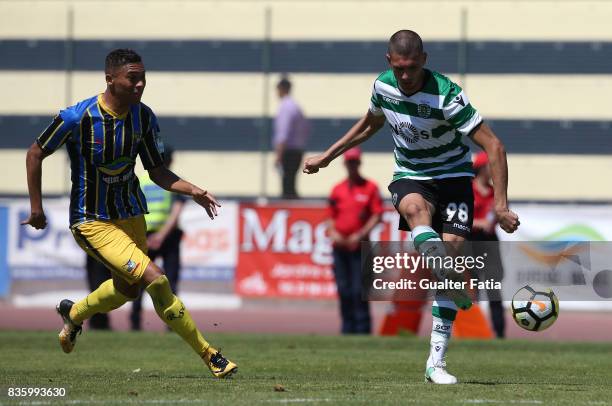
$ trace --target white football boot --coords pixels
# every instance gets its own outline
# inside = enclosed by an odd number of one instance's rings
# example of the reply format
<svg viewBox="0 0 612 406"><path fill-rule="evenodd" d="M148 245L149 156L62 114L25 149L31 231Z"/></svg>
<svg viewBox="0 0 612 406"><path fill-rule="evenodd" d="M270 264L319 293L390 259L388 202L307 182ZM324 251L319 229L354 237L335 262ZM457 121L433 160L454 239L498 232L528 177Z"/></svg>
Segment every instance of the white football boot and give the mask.
<svg viewBox="0 0 612 406"><path fill-rule="evenodd" d="M458 382L457 378L446 371L446 362L442 360L435 364L432 361L431 357L429 357L426 368L425 375L426 382L430 383L439 384L457 384Z"/></svg>

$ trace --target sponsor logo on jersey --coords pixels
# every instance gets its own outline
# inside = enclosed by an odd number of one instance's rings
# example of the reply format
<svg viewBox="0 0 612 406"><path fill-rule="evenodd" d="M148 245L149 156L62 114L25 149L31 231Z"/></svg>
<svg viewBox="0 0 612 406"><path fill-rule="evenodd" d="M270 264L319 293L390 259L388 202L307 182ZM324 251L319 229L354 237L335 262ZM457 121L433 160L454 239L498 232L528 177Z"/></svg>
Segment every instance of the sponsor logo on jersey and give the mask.
<svg viewBox="0 0 612 406"><path fill-rule="evenodd" d="M386 96L382 96L383 100L388 103L394 104L395 105L399 105L400 103L400 101L392 98L390 98Z"/></svg>
<svg viewBox="0 0 612 406"><path fill-rule="evenodd" d="M465 103L461 95L459 95L454 98L454 102L459 104L464 107L465 107Z"/></svg>
<svg viewBox="0 0 612 406"><path fill-rule="evenodd" d="M135 177L133 168L131 168L125 173L120 175L114 176L108 176L102 175L101 177L103 182L104 182L109 185L111 185L122 184L130 181Z"/></svg>
<svg viewBox="0 0 612 406"><path fill-rule="evenodd" d="M470 227L468 227L468 226L456 223L453 223L453 227L455 228L459 228L460 229L468 232L470 231Z"/></svg>
<svg viewBox="0 0 612 406"><path fill-rule="evenodd" d="M388 123L394 133L399 136L403 138L406 142L412 144L417 142L421 139L427 139L431 137L428 132L424 130L420 130L413 124L409 122L400 122L396 124Z"/></svg>
<svg viewBox="0 0 612 406"><path fill-rule="evenodd" d="M134 167L135 161L128 157L121 157L113 161L101 164L97 167L99 171L106 175L112 176L116 176L121 174L125 171Z"/></svg>
<svg viewBox="0 0 612 406"><path fill-rule="evenodd" d="M428 104L422 103L417 106L417 113L420 117L425 118L429 118L431 115L431 108Z"/></svg>

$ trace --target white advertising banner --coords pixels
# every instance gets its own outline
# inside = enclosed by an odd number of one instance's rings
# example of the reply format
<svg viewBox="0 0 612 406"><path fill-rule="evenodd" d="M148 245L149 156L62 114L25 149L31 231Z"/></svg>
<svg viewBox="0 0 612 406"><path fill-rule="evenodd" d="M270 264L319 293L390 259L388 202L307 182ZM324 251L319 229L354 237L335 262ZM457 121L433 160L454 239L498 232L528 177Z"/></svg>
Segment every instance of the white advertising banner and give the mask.
<svg viewBox="0 0 612 406"><path fill-rule="evenodd" d="M519 229L514 234L507 234L500 229L496 230L500 240L507 241L612 241L612 205L588 205L566 204L517 204L510 207L518 214L521 223Z"/></svg>
<svg viewBox="0 0 612 406"><path fill-rule="evenodd" d="M237 262L238 232L238 218L239 206L236 202L222 201L218 216L213 221L209 218L204 209L193 202L187 204L180 218L180 226L184 232L181 248L182 279L232 280Z"/></svg>
<svg viewBox="0 0 612 406"><path fill-rule="evenodd" d="M85 254L74 240L69 228L69 199L46 199L44 205L48 226L43 230L36 230L30 226L21 226L20 222L28 217L30 210L29 200L25 199L14 199L6 202L9 209L8 220L8 265L13 279L84 279ZM237 260L237 227L238 205L234 202L221 202L220 215L211 221L203 208L190 201L181 216L180 224L185 233L181 245L182 279L232 280Z"/></svg>
<svg viewBox="0 0 612 406"><path fill-rule="evenodd" d="M85 254L76 243L69 229L69 199L45 199L44 207L48 225L44 230L37 230L28 225L20 225L21 221L27 219L30 213L30 205L28 199L17 199L9 202L8 235L8 264L13 279L80 278L84 277Z"/></svg>
<svg viewBox="0 0 612 406"><path fill-rule="evenodd" d="M504 270L504 297L511 297L517 289L527 284L536 288L552 288L562 302L562 307L566 309L612 309L610 295L606 291L608 284L601 281L610 277L610 250L608 241L612 241L612 205L591 205L559 204L553 205L521 204L510 207L519 215L521 225L514 234L507 234L498 228L497 233L501 241L513 241L517 243L501 245Z"/></svg>

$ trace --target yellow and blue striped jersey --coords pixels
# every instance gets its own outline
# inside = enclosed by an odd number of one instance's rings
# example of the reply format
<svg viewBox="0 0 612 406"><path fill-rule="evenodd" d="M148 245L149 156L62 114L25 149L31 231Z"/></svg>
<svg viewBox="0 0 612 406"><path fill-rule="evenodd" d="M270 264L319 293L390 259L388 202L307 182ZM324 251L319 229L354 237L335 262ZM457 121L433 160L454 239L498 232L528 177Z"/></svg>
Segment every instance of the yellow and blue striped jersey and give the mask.
<svg viewBox="0 0 612 406"><path fill-rule="evenodd" d="M134 171L136 157L139 155L144 168L148 170L162 165L163 145L159 136L159 128L156 116L150 108L142 103L131 106L129 111L122 115L118 115L105 105L100 94L80 102L61 111L49 126L37 139L38 145L47 153L52 153L65 143L71 164L71 178L70 225L89 220L123 219L147 213L146 200Z"/></svg>

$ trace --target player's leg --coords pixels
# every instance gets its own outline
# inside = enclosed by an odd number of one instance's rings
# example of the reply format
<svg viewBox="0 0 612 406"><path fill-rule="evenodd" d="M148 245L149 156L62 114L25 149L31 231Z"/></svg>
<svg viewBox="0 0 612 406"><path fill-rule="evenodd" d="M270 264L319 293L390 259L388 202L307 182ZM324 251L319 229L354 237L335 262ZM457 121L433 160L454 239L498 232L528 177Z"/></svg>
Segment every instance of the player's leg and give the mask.
<svg viewBox="0 0 612 406"><path fill-rule="evenodd" d="M429 356L426 362L426 369L425 376L427 381L438 384L453 384L457 383L457 378L447 372L445 356L451 336L453 323L457 313L457 307L454 302L441 292L437 292L432 307L432 330L430 338L430 351Z"/></svg>
<svg viewBox="0 0 612 406"><path fill-rule="evenodd" d="M437 192L433 190L430 183L408 180L401 180L393 183L389 188L394 195L393 200L399 199L396 207L401 216L400 229L411 231L411 236L415 249L420 253L429 257L447 257L446 247L442 242L440 233L442 226L440 220L440 213L435 211L438 199ZM433 267L432 271L439 280L443 280L449 277L455 277L453 268L441 267ZM471 306L471 303L457 303L459 307ZM437 226L432 227L435 218Z"/></svg>
<svg viewBox="0 0 612 406"><path fill-rule="evenodd" d="M121 285L117 285L118 278L115 272L120 271L124 268L126 272L133 274L131 283L133 284L142 270L138 269L143 260L138 257L130 258L136 247L134 242L121 229L111 222L92 221L81 224L72 228L74 238L85 252L106 266L114 277L105 281L95 290L82 299L75 303L68 299L62 300L56 309L64 321L64 326L59 335L60 344L64 352L68 353L72 351L76 342L77 334L80 334L83 321L98 313L106 313L121 306L129 300L133 300L137 294L134 287L128 288L131 284L120 279Z"/></svg>
<svg viewBox="0 0 612 406"><path fill-rule="evenodd" d="M445 358L452 331L452 326L456 316L458 307L469 308L471 304L471 298L465 289L453 289L444 291L438 291L432 307L432 330L430 342L430 353L426 365L426 379L430 382L441 384L452 384L457 383L457 378L447 372ZM436 223L440 224L439 228L443 230L442 237L444 245L438 243L445 254L456 255L461 252L464 243L471 230L473 203L471 184L463 179L459 179L455 181L438 181L439 191ZM458 281L463 281L463 274L448 269L447 278Z"/></svg>
<svg viewBox="0 0 612 406"><path fill-rule="evenodd" d="M473 220L473 216L474 202L471 178L467 177L458 177L438 180L439 194L437 209L438 214L441 225L444 247L449 255L455 256L460 254L463 248L465 240L470 237ZM452 289L445 292L455 303L461 309L466 310L470 308L472 304L472 299L467 289ZM447 278L457 282L466 282L466 275L462 272L458 272L453 269L447 273Z"/></svg>
<svg viewBox="0 0 612 406"><path fill-rule="evenodd" d="M393 183L389 186L394 204L401 216L400 229L411 231L411 236L416 250L423 255L438 257L447 255L440 233L442 229L440 213L436 211L439 192L433 182L424 182L409 180L401 180ZM444 359L457 309L456 304L441 292L438 292L432 306L432 315L433 319L430 343L430 353L426 363L426 369L425 376L427 381L439 384L453 384L458 381L455 377L447 373ZM443 280L453 270L441 268L432 270L438 279Z"/></svg>
<svg viewBox="0 0 612 406"><path fill-rule="evenodd" d="M144 290L141 288L138 293L137 298L133 300L130 315L130 322L132 331L140 331L141 329L142 305ZM155 260L158 255L158 250L148 250L148 256L151 261L155 261Z"/></svg>
<svg viewBox="0 0 612 406"><path fill-rule="evenodd" d="M457 383L457 378L446 371L446 353L451 337L453 324L458 310L457 301L465 296L471 307L471 301L465 292L458 296L455 290L451 291L437 290L432 307L432 330L430 340L430 353L426 363L426 368L425 377L428 382L439 384L453 384ZM444 252L448 251L452 254L460 249L463 238L453 235L443 233L442 238L445 243ZM450 276L453 271L449 271Z"/></svg>
<svg viewBox="0 0 612 406"><path fill-rule="evenodd" d="M102 264L89 255L86 255L86 268L89 291L92 292L96 290L102 283L111 278L111 272ZM110 330L110 325L108 313L95 313L89 320L89 328L91 329Z"/></svg>
<svg viewBox="0 0 612 406"><path fill-rule="evenodd" d="M412 240L417 251L425 255L431 255L438 256L442 254L438 252L441 249L440 236L432 227L432 220L435 213L436 196L436 192L431 181L419 181L408 179L401 179L394 182L389 185L389 190L392 194L392 201L396 209L400 215L400 229L411 232Z"/></svg>
<svg viewBox="0 0 612 406"><path fill-rule="evenodd" d="M98 288L83 299L75 303L70 312L70 317L74 322L79 323L89 318L96 313L106 313L119 307L130 300L134 300L138 293L136 284L137 280L136 274L143 272L138 268L146 264L143 258L131 254L136 248L135 244L125 232L114 223L95 221L81 224L73 229L73 234L79 245L84 248L87 253L111 270L112 278L105 281ZM134 275L128 279L119 277L118 270L124 270Z"/></svg>
<svg viewBox="0 0 612 406"><path fill-rule="evenodd" d="M187 342L192 348L203 360L212 372L214 376L221 378L228 376L237 371L237 365L225 358L206 341L196 326L190 314L179 298L175 296L171 289L169 281L160 268L154 263L150 262L144 272L141 282L151 297L156 311L158 315L167 325Z"/></svg>

